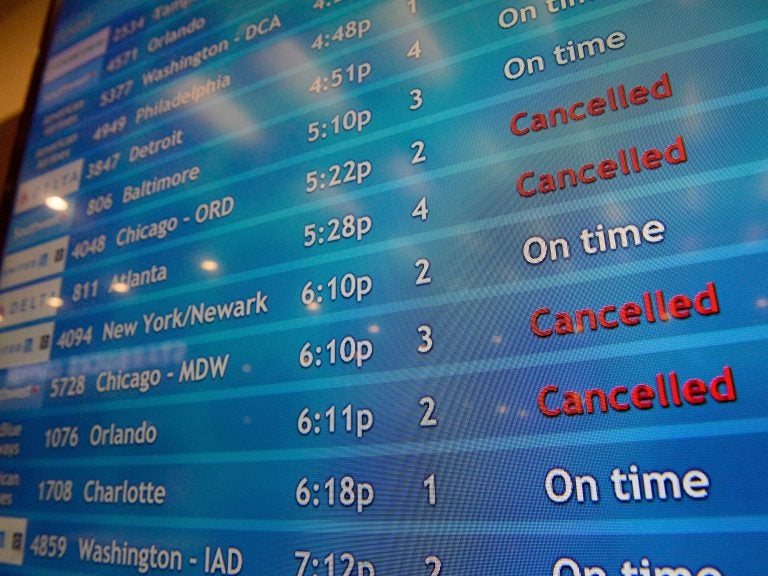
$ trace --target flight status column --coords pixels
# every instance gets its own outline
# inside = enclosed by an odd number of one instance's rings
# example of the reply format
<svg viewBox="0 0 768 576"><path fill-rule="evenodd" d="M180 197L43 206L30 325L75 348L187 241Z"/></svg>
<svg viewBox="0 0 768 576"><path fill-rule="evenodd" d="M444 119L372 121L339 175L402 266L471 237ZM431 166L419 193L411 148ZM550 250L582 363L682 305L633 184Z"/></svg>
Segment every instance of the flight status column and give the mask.
<svg viewBox="0 0 768 576"><path fill-rule="evenodd" d="M737 9L710 1L663 7L649 0L442 3L432 0L277 0L246 7L234 1L181 0L103 7L64 1L33 117L0 275L0 562L9 574L289 574L299 576L449 575L486 573L614 576L762 574L767 501L760 486L768 425L760 388L768 294L756 278L766 266L765 153L764 76L754 58L768 23L768 9L754 2Z"/></svg>

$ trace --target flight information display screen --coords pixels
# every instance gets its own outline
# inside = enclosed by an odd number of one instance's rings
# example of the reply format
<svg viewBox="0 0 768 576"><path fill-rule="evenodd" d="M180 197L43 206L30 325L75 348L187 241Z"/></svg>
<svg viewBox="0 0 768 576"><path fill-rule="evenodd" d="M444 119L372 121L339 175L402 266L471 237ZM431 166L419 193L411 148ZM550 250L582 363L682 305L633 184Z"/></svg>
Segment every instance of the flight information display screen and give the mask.
<svg viewBox="0 0 768 576"><path fill-rule="evenodd" d="M232 0L63 1L58 8L12 200L0 284L0 574L33 576L116 575L460 576L481 575L624 576L754 576L768 574L768 409L765 370L768 335L768 71L764 59L768 5L763 1L608 0L275 0L245 3Z"/></svg>

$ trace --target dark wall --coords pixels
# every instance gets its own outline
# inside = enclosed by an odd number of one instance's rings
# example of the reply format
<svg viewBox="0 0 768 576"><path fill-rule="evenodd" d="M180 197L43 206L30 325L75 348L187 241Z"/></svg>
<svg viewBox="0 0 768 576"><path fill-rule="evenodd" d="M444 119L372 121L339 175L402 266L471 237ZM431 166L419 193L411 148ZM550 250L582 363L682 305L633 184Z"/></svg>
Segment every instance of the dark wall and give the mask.
<svg viewBox="0 0 768 576"><path fill-rule="evenodd" d="M19 122L19 116L15 116L1 123L0 124L0 184L5 183L13 150ZM0 194L5 188L5 186L0 186Z"/></svg>

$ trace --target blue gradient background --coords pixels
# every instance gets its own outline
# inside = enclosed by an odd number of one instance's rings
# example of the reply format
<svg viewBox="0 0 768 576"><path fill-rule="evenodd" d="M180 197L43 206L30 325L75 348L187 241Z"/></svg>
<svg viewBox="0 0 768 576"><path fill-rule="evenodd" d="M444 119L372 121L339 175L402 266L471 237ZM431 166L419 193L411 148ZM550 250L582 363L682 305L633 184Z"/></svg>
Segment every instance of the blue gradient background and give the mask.
<svg viewBox="0 0 768 576"><path fill-rule="evenodd" d="M25 479L6 515L29 517L28 542L37 533L65 534L71 544L64 560L37 559L28 550L23 568L2 567L3 574L131 574L136 570L80 563L76 554L78 536L175 547L198 557L205 545L238 546L248 574L296 574L295 550L311 550L314 558L345 551L374 562L377 574L429 574L423 558L438 554L445 574L551 574L556 559L567 556L616 576L624 559L691 569L715 565L724 575L765 575L768 522L765 377L768 305L768 172L768 76L763 58L768 8L763 2L651 1L591 2L550 16L539 2L539 19L504 30L497 25L498 12L512 3L421 1L414 17L404 1L347 1L317 12L310 1L266 1L255 7L203 0L111 47L101 63L135 45L142 48L138 62L111 75L102 69L99 84L36 112L21 181L40 175L33 161L45 114L78 97L86 99L72 156L91 162L121 151L119 169L83 184L71 200L67 223L19 241L13 231L50 217L45 206L19 215L11 223L7 254L68 234L71 244L106 233L108 246L102 255L67 261L54 339L67 329L93 325L96 338L90 347L53 353L51 363L3 371L4 386L39 385L45 395L52 377L85 373L89 386L83 397L3 405L4 419L23 424L22 457L2 464ZM732 367L738 399L731 403L545 419L537 410L537 394L549 383L568 391L652 383L657 372L708 381ZM716 283L721 314L544 339L531 335L528 317L539 306L565 311L641 300L645 290L694 296L709 282ZM619 148L665 148L680 134L685 138L688 162L523 199L514 188L520 172L544 173L615 157ZM259 290L270 295L268 315L101 343L102 323L140 320L143 313L249 297ZM609 86L652 84L667 71L674 97L516 138L509 130L510 118L604 95ZM644 471L704 469L711 481L710 495L702 500L619 503L610 491L609 472L634 464ZM184 359L230 354L226 378L182 384L168 377L149 393L97 394L93 384L101 371L157 369L177 374ZM376 502L361 514L342 506L299 507L293 494L301 477L317 483L347 474L376 486ZM154 509L83 504L80 494L86 479L152 481L168 487L167 503ZM592 256L582 253L577 236L584 227L642 224L653 219L664 221L665 241ZM193 215L199 204L228 195L236 208L226 220L183 224L167 238L118 248L113 237L124 226ZM72 1L64 4L60 30L74 27L86 10L92 20L78 35L54 38L54 53L109 24L126 22L155 6ZM301 436L295 427L298 413L348 405L374 410L375 426L361 440L342 431ZM349 364L302 369L297 359L305 341L317 345L349 335L373 341L374 355L361 369ZM301 288L348 272L371 275L375 287L363 301L326 301L314 312L301 304ZM546 498L543 478L556 466L597 478L601 502L554 504ZM373 230L363 239L304 248L303 226L348 214L373 218ZM233 85L200 102L136 125L135 110L226 72ZM154 446L93 448L85 440L93 424L139 425L144 420L159 428ZM141 73L226 37L230 49L199 68L145 88ZM373 173L363 182L305 194L305 174L351 159L372 161ZM552 46L620 31L627 36L624 48L565 66L554 65ZM201 168L199 181L128 204L119 203L123 187L194 166ZM372 121L363 131L307 142L307 126L350 109L372 111ZM369 62L374 73L363 83L316 95L307 91L314 79L339 66ZM572 257L535 266L523 262L522 245L531 236L568 239ZM167 265L169 280L125 295L105 292L114 274ZM312 39L352 19L370 18L374 26L365 37L315 52ZM152 55L144 49L149 38L201 15L207 19L205 30ZM185 145L132 165L127 150L179 129L185 130ZM74 480L76 498L69 504L38 503L37 482L48 477ZM79 425L82 440L75 450L44 450L43 433L53 425ZM545 71L510 82L501 73L508 57L544 56ZM246 25L279 13L283 28L249 43L234 40ZM124 134L94 145L90 133L123 112L129 121ZM128 100L99 109L100 91L130 79L136 83ZM100 280L99 298L75 303L68 296L78 282ZM87 201L110 192L118 202L99 217L86 216ZM424 395L436 398L437 428L419 428ZM432 327L435 345L429 355L416 352L422 322ZM416 287L415 259L429 257L432 284ZM438 479L438 506L429 507L422 482L432 472ZM430 202L427 222L409 216L422 195ZM411 165L413 141L423 140L427 162ZM409 112L414 87L424 91L424 107ZM403 57L417 37L424 52L418 61ZM199 268L204 258L221 265L214 275Z"/></svg>

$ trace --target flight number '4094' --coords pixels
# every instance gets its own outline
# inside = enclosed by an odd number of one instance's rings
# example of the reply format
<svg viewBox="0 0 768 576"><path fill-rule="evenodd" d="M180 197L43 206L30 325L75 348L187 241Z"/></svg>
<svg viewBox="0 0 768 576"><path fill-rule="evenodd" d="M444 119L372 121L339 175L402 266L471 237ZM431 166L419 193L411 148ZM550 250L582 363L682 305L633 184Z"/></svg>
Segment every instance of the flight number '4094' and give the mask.
<svg viewBox="0 0 768 576"><path fill-rule="evenodd" d="M79 327L63 331L58 338L56 344L59 349L69 349L78 347L84 344L91 344L93 339L93 330L92 326L88 326L87 328Z"/></svg>

